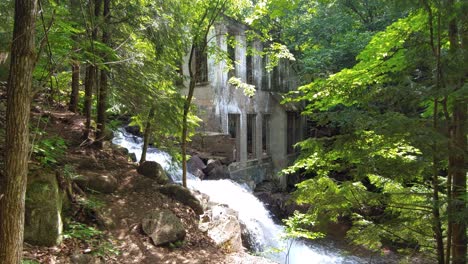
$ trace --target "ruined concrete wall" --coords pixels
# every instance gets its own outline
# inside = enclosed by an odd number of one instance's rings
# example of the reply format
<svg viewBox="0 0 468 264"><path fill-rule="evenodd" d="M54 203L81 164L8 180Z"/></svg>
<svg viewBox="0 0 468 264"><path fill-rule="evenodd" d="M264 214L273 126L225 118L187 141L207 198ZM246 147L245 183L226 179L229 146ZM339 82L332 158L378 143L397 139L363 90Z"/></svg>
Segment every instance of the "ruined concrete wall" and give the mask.
<svg viewBox="0 0 468 264"><path fill-rule="evenodd" d="M250 98L244 95L243 91L228 84L228 73L225 61L216 61L213 56L208 56L208 83L200 84L195 88L194 99L193 103L198 106L198 115L203 121L198 131L213 132L229 135L228 114L238 114L240 118L239 122L238 149L234 150L240 153L240 159L231 167L232 177L240 179L248 177L258 179L263 179L271 176L272 172L276 172L288 165L286 141L287 129L287 116L285 108L272 96L273 86L280 86L280 90L284 92L296 87L291 81L292 72L288 63L283 62L278 66L276 77L271 73L265 72L265 61L260 55L253 55L252 60L253 83L256 87L256 94ZM237 43L235 50L235 77L240 78L243 82L247 82L247 42L245 36L246 26L234 21L228 19L215 25L208 37L210 41L209 45L216 45L219 49L228 52L227 34L233 35ZM265 115L270 116L269 146L269 155L265 156L263 152L262 139L262 124ZM247 123L249 114L255 114L255 125L254 146L247 146ZM262 43L258 41L252 41L252 47L260 51L264 48ZM255 155L248 155L248 147L255 149ZM188 63L185 64L183 71L188 76ZM266 156L269 163L267 170L264 163ZM252 163L253 158L258 163ZM188 62L188 56L184 61Z"/></svg>

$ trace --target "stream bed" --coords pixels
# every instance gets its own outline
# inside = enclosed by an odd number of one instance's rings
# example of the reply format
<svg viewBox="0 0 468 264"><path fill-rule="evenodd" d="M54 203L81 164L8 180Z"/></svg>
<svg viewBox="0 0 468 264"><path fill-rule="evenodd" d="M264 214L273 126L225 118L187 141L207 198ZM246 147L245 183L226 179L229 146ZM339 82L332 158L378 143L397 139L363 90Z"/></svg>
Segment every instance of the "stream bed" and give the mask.
<svg viewBox="0 0 468 264"><path fill-rule="evenodd" d="M348 264L361 263L369 262L356 256L347 255L343 252L331 245L327 246L317 244L312 241L308 242L292 239L284 239L284 227L280 225L275 224L270 214L262 202L257 199L248 189L248 188L230 180L208 180L202 181L190 174L188 176L188 184L189 188L197 190L209 196L211 201L218 203L227 205L234 210L238 212L240 221L246 226L248 233L252 236L251 240L256 242L253 247L254 253L263 256L279 263L298 264L319 264L344 263ZM146 159L150 161L155 161L161 164L161 165L174 182L180 183L182 173L180 167L172 162L172 157L167 153L154 148L149 148ZM128 149L130 153L135 153L137 158L141 156L142 138L127 133L124 129L120 129L114 133L113 143L120 146Z"/></svg>

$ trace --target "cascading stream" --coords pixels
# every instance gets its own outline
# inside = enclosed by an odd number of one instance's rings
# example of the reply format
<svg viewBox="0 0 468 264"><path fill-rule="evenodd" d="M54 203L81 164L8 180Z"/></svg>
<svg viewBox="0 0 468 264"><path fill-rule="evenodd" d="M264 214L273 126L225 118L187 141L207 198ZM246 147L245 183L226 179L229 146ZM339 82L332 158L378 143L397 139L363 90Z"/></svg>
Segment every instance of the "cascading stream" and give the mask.
<svg viewBox="0 0 468 264"><path fill-rule="evenodd" d="M333 263L363 263L364 261L354 256L345 256L340 254L338 249L331 247L326 247L296 240L290 240L286 241L281 238L284 234L284 228L280 225L275 224L262 202L261 202L244 187L230 180L212 180L202 181L188 173L188 182L189 188L195 189L210 196L210 201L226 205L238 212L240 221L244 224L255 242L254 246L257 253L280 263L299 264L309 264L318 263L322 264ZM174 182L181 182L181 177L182 173L180 167L173 164L171 156L167 153L154 148L149 148L147 154L147 160L159 162ZM141 156L142 138L127 133L122 128L115 132L113 143L126 148L131 152L135 153L137 157Z"/></svg>

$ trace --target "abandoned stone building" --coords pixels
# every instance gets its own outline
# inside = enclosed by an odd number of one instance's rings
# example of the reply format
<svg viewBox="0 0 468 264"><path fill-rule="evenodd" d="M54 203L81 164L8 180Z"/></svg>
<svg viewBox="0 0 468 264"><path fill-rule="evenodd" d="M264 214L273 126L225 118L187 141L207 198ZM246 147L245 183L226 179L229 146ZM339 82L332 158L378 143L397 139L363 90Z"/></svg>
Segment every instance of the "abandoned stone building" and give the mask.
<svg viewBox="0 0 468 264"><path fill-rule="evenodd" d="M248 27L234 20L225 17L222 22L215 24L209 36L209 45L216 45L236 61L233 69L226 71L226 61L216 61L214 57L196 54L191 67L200 74L194 93L194 103L198 108L198 115L203 121L199 129L199 134L193 138L192 146L201 151L209 152L215 155L229 158L228 171L230 178L239 181L258 183L274 175L280 170L286 167L295 157L296 151L293 145L303 138L305 123L298 106L291 104L280 104L285 93L297 88L296 79L288 61L283 61L270 72L266 70L267 56L255 55L249 55L248 49L262 50L265 46L259 41L247 41L245 33ZM255 86L256 93L253 97L246 96L242 89L238 89L227 82L233 75L244 82ZM235 48L228 44L228 38L235 38ZM188 73L188 62L183 69L184 73Z"/></svg>

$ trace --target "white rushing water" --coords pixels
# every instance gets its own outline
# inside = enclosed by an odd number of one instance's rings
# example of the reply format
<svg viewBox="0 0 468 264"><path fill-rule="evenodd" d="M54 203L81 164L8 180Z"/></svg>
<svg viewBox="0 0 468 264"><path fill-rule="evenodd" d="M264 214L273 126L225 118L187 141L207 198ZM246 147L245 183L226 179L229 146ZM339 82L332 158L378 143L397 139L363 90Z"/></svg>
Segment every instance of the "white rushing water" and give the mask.
<svg viewBox="0 0 468 264"><path fill-rule="evenodd" d="M258 253L279 263L298 264L304 264L359 263L363 263L363 260L353 256L349 256L341 255L338 250L332 247L326 247L296 240L283 240L284 228L280 225L275 224L262 202L260 201L244 187L230 180L212 180L202 181L192 175L188 175L188 184L190 188L195 189L210 196L210 201L226 205L238 212L240 221L244 224L255 242L255 248ZM168 153L149 147L146 160L155 161L161 164L171 178L176 182L181 182L181 171L179 166L173 164L171 156ZM115 133L113 141L114 144L124 147L136 154L138 159L141 155L142 139L138 137L125 132L122 128Z"/></svg>

